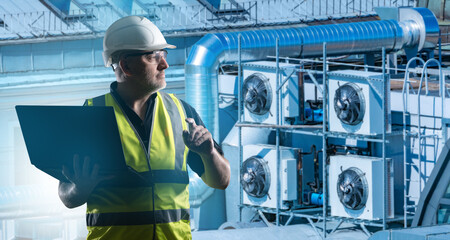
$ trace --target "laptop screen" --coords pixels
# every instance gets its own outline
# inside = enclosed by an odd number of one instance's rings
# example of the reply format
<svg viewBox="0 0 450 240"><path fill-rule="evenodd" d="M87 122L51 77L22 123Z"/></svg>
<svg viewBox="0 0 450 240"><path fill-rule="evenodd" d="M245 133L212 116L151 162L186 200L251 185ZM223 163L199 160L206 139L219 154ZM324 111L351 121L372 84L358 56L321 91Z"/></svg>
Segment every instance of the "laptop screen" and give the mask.
<svg viewBox="0 0 450 240"><path fill-rule="evenodd" d="M86 156L90 156L91 162L100 164L100 174L105 174L117 172L127 171L127 167L125 161L113 107L58 106L16 106L16 110L31 163L41 170L62 181L67 181L62 174L62 166L65 165L71 168L73 167L73 158L75 154L79 154L81 161Z"/></svg>

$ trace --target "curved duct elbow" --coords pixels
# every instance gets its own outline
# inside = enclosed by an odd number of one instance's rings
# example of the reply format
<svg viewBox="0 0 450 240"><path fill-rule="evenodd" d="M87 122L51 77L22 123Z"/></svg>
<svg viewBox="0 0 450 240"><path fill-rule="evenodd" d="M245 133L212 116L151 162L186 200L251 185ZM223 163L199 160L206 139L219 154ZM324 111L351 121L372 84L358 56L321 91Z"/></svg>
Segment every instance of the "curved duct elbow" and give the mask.
<svg viewBox="0 0 450 240"><path fill-rule="evenodd" d="M426 50L431 50L435 48L438 42L439 36L439 27L438 22L435 16L432 11L426 8L398 8L398 20L401 25L404 26L403 30L413 37L413 42L412 40L409 45L403 47L415 48L419 51Z"/></svg>
<svg viewBox="0 0 450 240"><path fill-rule="evenodd" d="M328 56L337 55L376 52L380 52L384 47L388 53L407 47L417 47L418 51L427 48L434 48L437 42L436 31L439 32L437 21L432 12L423 8L407 9L407 15L401 8L399 21L393 20L387 20L316 26L296 28L220 33L206 35L193 46L185 65L186 100L196 109L207 127L212 133L215 139L219 139L218 100L218 82L217 73L219 64L237 62L239 58L238 53L238 39L241 35L241 59L244 61L265 59L269 56L276 56L276 39L279 39L279 53L281 57L311 57L322 56L324 42L327 42L327 52Z"/></svg>
<svg viewBox="0 0 450 240"><path fill-rule="evenodd" d="M234 62L238 59L238 38L240 33L241 37L241 56L243 60L265 59L268 55L275 55L275 44L276 38L280 38L280 52L285 56L300 56L301 48L298 43L302 41L298 29L280 29L278 30L272 30L250 31L235 33L219 33L206 35L193 46L185 65L186 89L187 102L191 104L198 112L206 126L211 132L215 139L219 139L218 122L218 86L217 73L219 63Z"/></svg>
<svg viewBox="0 0 450 240"><path fill-rule="evenodd" d="M419 42L420 34L420 26L415 21L409 20L408 21L400 22L399 24L401 27L403 31L403 40L405 47L411 47L418 46Z"/></svg>
<svg viewBox="0 0 450 240"><path fill-rule="evenodd" d="M214 193L214 189L206 185L202 180L194 171L190 170L189 171L189 199L190 207L193 208L197 208Z"/></svg>

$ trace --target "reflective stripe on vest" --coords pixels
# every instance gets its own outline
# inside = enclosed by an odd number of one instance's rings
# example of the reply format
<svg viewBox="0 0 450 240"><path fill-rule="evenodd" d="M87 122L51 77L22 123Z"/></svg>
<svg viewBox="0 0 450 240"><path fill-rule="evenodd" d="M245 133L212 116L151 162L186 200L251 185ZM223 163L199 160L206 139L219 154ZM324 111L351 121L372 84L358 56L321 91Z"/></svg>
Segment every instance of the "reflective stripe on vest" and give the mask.
<svg viewBox="0 0 450 240"><path fill-rule="evenodd" d="M178 99L171 94L157 93L155 100L152 125L149 142L148 152L146 152L142 141L131 123L113 96L109 94L87 100L87 106L112 106L114 109L127 165L143 175L151 177L154 184L155 202L155 212L152 207L151 187L142 187L128 188L112 187L96 189L88 201L87 212L87 224L90 231L108 231L102 226L117 226L109 230L123 226L146 225L152 226L155 214L156 224L162 224L178 222L184 223L175 226L185 228L184 232L190 235L189 218L189 199L188 186L189 180L186 165L187 149L182 138L182 131L188 128L184 120L186 115L184 109ZM174 233L166 233L162 230L163 234L173 235ZM96 232L95 236L102 235Z"/></svg>
<svg viewBox="0 0 450 240"><path fill-rule="evenodd" d="M86 216L88 226L97 226L118 226L135 225L154 224L153 217L153 211L149 211L145 212L136 212L114 213L91 213ZM155 219L157 224L168 223L173 222L177 222L181 220L189 220L190 214L190 209L176 209L172 210L155 210Z"/></svg>

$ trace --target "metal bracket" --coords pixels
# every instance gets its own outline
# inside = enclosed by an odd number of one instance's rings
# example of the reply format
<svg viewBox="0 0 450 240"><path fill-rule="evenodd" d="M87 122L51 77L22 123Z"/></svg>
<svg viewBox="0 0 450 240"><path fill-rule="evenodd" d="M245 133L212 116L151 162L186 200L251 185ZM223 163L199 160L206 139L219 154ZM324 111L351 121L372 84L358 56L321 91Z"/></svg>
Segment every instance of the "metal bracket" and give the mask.
<svg viewBox="0 0 450 240"><path fill-rule="evenodd" d="M306 72L313 82L321 94L323 95L323 90L321 86L316 79L311 71L312 70L306 70Z"/></svg>
<svg viewBox="0 0 450 240"><path fill-rule="evenodd" d="M383 81L381 79L369 78L366 79L368 83L380 98L384 98L383 93L383 86L384 88ZM388 79L387 81L389 81Z"/></svg>
<svg viewBox="0 0 450 240"><path fill-rule="evenodd" d="M284 85L291 77L293 74L294 73L297 71L293 70L283 81L277 89L277 92L281 91L280 90ZM279 72L282 74L287 72L285 71L289 69L286 69L282 72Z"/></svg>
<svg viewBox="0 0 450 240"><path fill-rule="evenodd" d="M372 235L367 229L365 226L366 225L362 222L361 221L360 226L361 228L368 237L370 237Z"/></svg>
<svg viewBox="0 0 450 240"><path fill-rule="evenodd" d="M273 224L269 222L262 212L261 210L257 210L257 211L259 215L263 221L267 226L268 227L273 227Z"/></svg>
<svg viewBox="0 0 450 240"><path fill-rule="evenodd" d="M318 230L314 224L314 222L310 219L312 218L306 218L316 233L321 239L324 239L322 235L323 234L320 234ZM325 231L324 229L323 231Z"/></svg>

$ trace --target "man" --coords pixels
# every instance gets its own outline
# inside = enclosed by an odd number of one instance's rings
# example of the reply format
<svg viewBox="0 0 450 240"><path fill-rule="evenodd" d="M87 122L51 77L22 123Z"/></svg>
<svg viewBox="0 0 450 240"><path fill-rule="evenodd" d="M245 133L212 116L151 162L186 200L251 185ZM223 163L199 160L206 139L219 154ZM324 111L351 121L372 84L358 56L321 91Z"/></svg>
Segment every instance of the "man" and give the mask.
<svg viewBox="0 0 450 240"><path fill-rule="evenodd" d="M104 176L98 174L100 166L93 164L90 157L74 156L74 168L64 167L63 172L69 181L59 183L59 197L68 208L75 208L87 202L87 211L88 239L190 239L189 212L189 202L187 164L200 175L204 182L212 188L225 189L229 183L230 173L229 163L193 108L173 95L160 92L166 85L164 70L168 68L166 48L176 48L168 44L158 28L145 17L130 16L120 19L111 25L105 33L103 58L107 67L112 66L115 73L117 82L111 83L111 93L85 101L86 106L113 106L117 120L126 162L131 172L135 173L143 180L139 181L128 176Z"/></svg>

